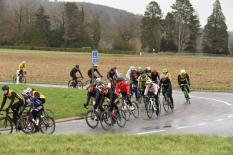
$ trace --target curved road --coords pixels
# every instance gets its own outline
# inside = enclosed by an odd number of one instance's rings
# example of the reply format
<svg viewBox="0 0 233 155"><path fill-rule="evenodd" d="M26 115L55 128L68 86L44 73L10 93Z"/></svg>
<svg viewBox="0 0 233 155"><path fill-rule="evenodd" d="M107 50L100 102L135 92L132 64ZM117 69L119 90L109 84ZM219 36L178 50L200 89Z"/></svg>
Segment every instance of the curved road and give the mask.
<svg viewBox="0 0 233 155"><path fill-rule="evenodd" d="M85 120L75 120L61 123L57 123L56 128L56 134L95 134L106 133L119 134L142 135L151 134L155 133L164 134L197 134L212 135L229 136L233 136L233 94L227 93L217 93L195 92L191 92L191 104L185 103L185 99L180 91L174 91L173 96L175 104L175 108L174 111L168 114L165 113L162 106L161 116L157 117L155 115L153 119L148 119L145 109L142 104L140 107L140 115L138 119L132 118L126 124L125 128L120 128L116 125L109 131L104 131L100 125L94 130L88 127ZM63 85L29 84L34 86L51 87L56 87L67 88ZM0 83L1 85L6 83Z"/></svg>
<svg viewBox="0 0 233 155"><path fill-rule="evenodd" d="M126 124L125 128L120 128L116 125L109 131L104 131L100 125L94 130L88 127L85 120L76 120L68 122L57 124L56 134L97 134L101 133L124 134L141 135L157 133L164 134L197 134L212 135L229 136L233 136L233 94L223 93L209 93L195 92L191 93L191 97L192 97L190 105L186 103L183 96L181 92L175 91L173 95L175 104L175 108L174 111L168 114L164 113L163 106L161 114L158 118L155 115L153 119L148 119L146 112L142 105L140 107L140 116L138 119L132 118Z"/></svg>

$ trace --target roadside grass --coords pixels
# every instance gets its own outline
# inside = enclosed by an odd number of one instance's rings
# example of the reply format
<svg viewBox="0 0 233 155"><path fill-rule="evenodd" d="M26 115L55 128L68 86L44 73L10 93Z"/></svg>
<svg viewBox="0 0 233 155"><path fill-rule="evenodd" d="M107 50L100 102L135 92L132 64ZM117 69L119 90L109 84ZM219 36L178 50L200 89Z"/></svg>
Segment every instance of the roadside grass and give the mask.
<svg viewBox="0 0 233 155"><path fill-rule="evenodd" d="M157 69L160 73L164 67L168 69L172 76L173 87L177 89L177 79L180 69L186 69L190 76L193 90L214 91L218 91L233 92L233 72L232 68L233 64L233 58L229 57L196 56L187 54L182 54L160 53L162 54L140 56L134 55L115 55L101 54L99 60L99 69L104 77L112 66L117 66L118 72L125 75L129 67L133 65L142 67L151 66L152 69ZM60 52L42 51L22 50L0 49L0 81L12 81L12 77L15 73L18 65L22 60L27 60L27 81L30 83L42 83L65 84L70 80L69 72L75 64L79 64L82 72L86 78L84 81L88 79L87 72L91 65L91 53Z"/></svg>
<svg viewBox="0 0 233 155"><path fill-rule="evenodd" d="M79 116L80 117L85 115L86 111L87 110L83 107L83 103L86 99L86 93L87 92L76 89L53 88L36 87L32 87L37 91L38 91L46 96L46 99L45 108L49 109L53 111L55 115L55 119ZM30 86L24 85L9 85L11 89L15 91L20 95L23 96L20 94L24 91L23 90ZM8 106L8 104L4 106ZM9 99L8 102L9 104Z"/></svg>
<svg viewBox="0 0 233 155"><path fill-rule="evenodd" d="M27 154L40 155L42 154L51 155L57 154L62 155L75 155L79 154L108 155L116 154L127 155L229 155L233 154L233 138L226 138L214 136L214 137L201 136L187 135L182 136L178 135L172 136L171 135L165 136L157 135L143 136L101 135L94 136L80 135L42 135L38 134L34 135L12 134L14 135L0 135L1 140L0 143L0 155L7 155L12 154L23 155Z"/></svg>

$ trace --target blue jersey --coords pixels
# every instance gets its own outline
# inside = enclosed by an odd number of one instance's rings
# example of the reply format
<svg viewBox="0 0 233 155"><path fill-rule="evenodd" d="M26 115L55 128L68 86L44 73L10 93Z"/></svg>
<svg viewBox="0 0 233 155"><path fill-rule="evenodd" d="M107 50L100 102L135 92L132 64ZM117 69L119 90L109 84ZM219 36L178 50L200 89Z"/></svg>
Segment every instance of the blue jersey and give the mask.
<svg viewBox="0 0 233 155"><path fill-rule="evenodd" d="M38 98L34 98L32 101L33 104L35 108L37 108L41 106L42 106L42 100L41 102Z"/></svg>

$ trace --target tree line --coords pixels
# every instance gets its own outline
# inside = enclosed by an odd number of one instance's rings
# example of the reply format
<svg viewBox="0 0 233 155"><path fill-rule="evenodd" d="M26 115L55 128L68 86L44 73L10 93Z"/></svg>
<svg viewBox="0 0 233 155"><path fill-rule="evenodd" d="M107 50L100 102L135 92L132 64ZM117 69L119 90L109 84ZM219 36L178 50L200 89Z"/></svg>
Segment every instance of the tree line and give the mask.
<svg viewBox="0 0 233 155"><path fill-rule="evenodd" d="M207 23L204 28L203 33L200 27L199 17L197 12L192 5L189 0L176 0L174 4L171 6L172 12L167 13L165 19L162 19L162 12L158 3L154 1L150 2L145 11L141 24L141 33L142 47L150 51L167 51L182 52L186 51L193 52L198 51L198 44L202 44L202 51L209 53L222 54L229 54L228 43L228 36L227 27L225 22L225 18L222 11L221 5L219 0L216 0L213 5L213 11L209 18Z"/></svg>
<svg viewBox="0 0 233 155"><path fill-rule="evenodd" d="M219 0L216 0L213 6L213 12L209 18L204 30L201 29L198 14L190 2L190 0L177 0L171 5L172 11L167 13L164 19L159 4L155 1L150 1L142 18L138 21L129 17L122 17L122 21L117 21L118 26L110 31L106 31L107 25L107 21L103 21L101 14L94 14L87 20L86 10L75 3L55 3L47 2L47 5L51 5L49 11L45 9L44 5L39 5L32 0L13 1L18 3L9 8L6 4L6 0L0 0L0 45L26 46L35 47L77 48L86 47L90 47L94 49L102 48L103 49L111 49L127 51L140 50L151 52L162 51L179 52L183 52L187 51L191 52L202 51L210 53L225 54L229 54L228 43L228 35L225 20ZM102 40L107 40L99 46Z"/></svg>

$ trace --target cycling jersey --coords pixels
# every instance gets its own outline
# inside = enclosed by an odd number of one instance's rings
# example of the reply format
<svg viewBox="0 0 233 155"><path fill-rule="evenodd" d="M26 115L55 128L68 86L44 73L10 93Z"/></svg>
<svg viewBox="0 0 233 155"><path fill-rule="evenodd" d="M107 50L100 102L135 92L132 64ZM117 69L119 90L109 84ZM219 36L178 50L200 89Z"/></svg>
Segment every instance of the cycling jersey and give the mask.
<svg viewBox="0 0 233 155"><path fill-rule="evenodd" d="M147 97L148 93L154 93L152 94L157 95L159 90L159 86L157 84L154 83L147 85L144 93L145 97L146 95Z"/></svg>
<svg viewBox="0 0 233 155"><path fill-rule="evenodd" d="M138 87L144 89L146 86L146 81L150 80L150 78L146 75L145 77L141 76L139 76L138 81Z"/></svg>
<svg viewBox="0 0 233 155"><path fill-rule="evenodd" d="M6 95L4 95L1 107L0 109L2 109L4 106L6 102L7 98L10 99L10 103L9 107L10 109L13 105L18 103L22 101L22 98L17 94L13 91L11 90L10 89Z"/></svg>
<svg viewBox="0 0 233 155"><path fill-rule="evenodd" d="M183 75L179 74L178 77L178 83L179 85L184 84L188 84L189 86L190 82L189 75L187 74Z"/></svg>
<svg viewBox="0 0 233 155"><path fill-rule="evenodd" d="M158 81L160 81L159 73L157 72L152 72L151 75L151 80L156 83L158 83Z"/></svg>
<svg viewBox="0 0 233 155"><path fill-rule="evenodd" d="M107 77L109 81L116 80L118 76L117 77L117 72L111 69L107 74Z"/></svg>
<svg viewBox="0 0 233 155"><path fill-rule="evenodd" d="M93 76L95 80L97 77L95 74L96 71L97 73L101 78L102 76L98 70L99 69L93 69ZM91 67L88 71L88 75L91 80L92 78L92 69Z"/></svg>
<svg viewBox="0 0 233 155"><path fill-rule="evenodd" d="M72 77L76 77L76 73L79 72L79 73L83 79L83 76L79 68L78 70L77 67L74 67L70 72L70 76Z"/></svg>
<svg viewBox="0 0 233 155"><path fill-rule="evenodd" d="M19 64L18 69L18 70L22 71L20 70L25 71L26 69L26 65L24 64Z"/></svg>
<svg viewBox="0 0 233 155"><path fill-rule="evenodd" d="M115 94L116 92L116 94L123 93L127 93L125 94L130 95L130 87L127 83L126 81L121 81L121 82L116 84Z"/></svg>

